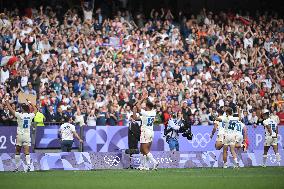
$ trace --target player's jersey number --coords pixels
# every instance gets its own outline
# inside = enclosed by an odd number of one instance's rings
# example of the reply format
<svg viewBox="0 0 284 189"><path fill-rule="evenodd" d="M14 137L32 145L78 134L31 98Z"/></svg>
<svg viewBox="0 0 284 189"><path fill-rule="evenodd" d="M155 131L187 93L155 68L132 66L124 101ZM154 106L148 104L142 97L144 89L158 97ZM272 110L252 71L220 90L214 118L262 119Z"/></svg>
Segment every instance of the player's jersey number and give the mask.
<svg viewBox="0 0 284 189"><path fill-rule="evenodd" d="M240 123L237 123L236 126L236 131L241 132L242 132L242 127Z"/></svg>
<svg viewBox="0 0 284 189"><path fill-rule="evenodd" d="M28 119L24 119L23 122L23 128L28 128L29 122L29 120Z"/></svg>
<svg viewBox="0 0 284 189"><path fill-rule="evenodd" d="M147 126L149 126L149 127L153 126L154 118L155 117L148 117L147 120Z"/></svg>
<svg viewBox="0 0 284 189"><path fill-rule="evenodd" d="M269 124L273 132L276 132L276 124L275 124L272 122Z"/></svg>
<svg viewBox="0 0 284 189"><path fill-rule="evenodd" d="M231 120L230 122L229 120L229 124L228 129L230 130L234 130L234 129L236 126L237 125L237 121L235 121Z"/></svg>

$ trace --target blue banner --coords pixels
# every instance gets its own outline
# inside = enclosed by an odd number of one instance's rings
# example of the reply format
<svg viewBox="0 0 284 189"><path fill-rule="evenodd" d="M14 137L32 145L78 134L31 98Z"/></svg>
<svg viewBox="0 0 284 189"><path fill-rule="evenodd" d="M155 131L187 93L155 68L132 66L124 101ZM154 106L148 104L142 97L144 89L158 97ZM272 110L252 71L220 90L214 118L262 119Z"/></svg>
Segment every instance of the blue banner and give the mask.
<svg viewBox="0 0 284 189"><path fill-rule="evenodd" d="M124 149L128 149L128 126L114 126L110 127L104 126L99 126L95 127L83 127L83 138L84 142L83 149L84 151L103 152L116 152ZM193 139L190 141L180 135L179 137L180 151L209 151L215 149L214 144L215 146L216 135L210 140L210 136L213 126L192 126ZM60 141L57 135L59 126L47 126L45 127L38 127L36 133L35 148L60 148ZM10 153L15 151L16 127L12 127L0 126L0 153ZM264 136L264 129L261 125L256 128L248 126L249 151L253 152L256 150L263 150ZM156 126L154 129L154 139L152 145L152 151L169 151L169 148L164 136L164 127ZM284 126L279 126L279 134L278 138L279 144L279 148L283 149ZM74 148L78 148L78 142L75 138ZM78 134L81 128L76 127Z"/></svg>

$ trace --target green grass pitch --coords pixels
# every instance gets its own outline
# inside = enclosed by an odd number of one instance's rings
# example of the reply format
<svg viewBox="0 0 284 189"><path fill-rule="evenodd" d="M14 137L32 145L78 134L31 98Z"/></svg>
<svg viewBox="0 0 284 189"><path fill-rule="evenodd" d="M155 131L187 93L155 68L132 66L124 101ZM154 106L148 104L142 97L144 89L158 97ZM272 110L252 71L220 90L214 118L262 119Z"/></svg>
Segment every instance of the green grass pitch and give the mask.
<svg viewBox="0 0 284 189"><path fill-rule="evenodd" d="M24 173L22 172L15 173L11 172L0 172L0 189L12 189L14 188L21 189L82 189L88 188L97 189L111 188L112 189L124 189L128 188L135 189L155 189L159 188L168 189L176 189L180 188L197 189L201 188L210 189L219 189L223 188L230 189L238 188L245 189L259 189L263 188L268 189L279 188L284 189L284 167L269 167L265 168L259 167L252 167L250 168L231 169L211 168L179 169L160 169L157 171L120 170L108 170L86 171L44 171Z"/></svg>

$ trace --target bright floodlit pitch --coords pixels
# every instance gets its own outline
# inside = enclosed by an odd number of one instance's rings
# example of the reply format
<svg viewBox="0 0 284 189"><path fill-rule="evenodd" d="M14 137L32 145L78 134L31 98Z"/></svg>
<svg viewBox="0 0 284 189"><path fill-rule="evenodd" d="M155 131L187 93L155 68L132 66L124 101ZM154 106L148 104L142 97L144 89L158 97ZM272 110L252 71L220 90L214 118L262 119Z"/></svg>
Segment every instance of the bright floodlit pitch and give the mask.
<svg viewBox="0 0 284 189"><path fill-rule="evenodd" d="M120 170L108 170L86 171L42 171L25 173L21 172L16 173L10 172L0 172L0 189L11 189L15 188L22 189L58 189L75 189L93 188L102 189L106 188L119 189L124 189L128 188L135 189L147 189L151 188L155 189L159 188L170 189L185 188L196 189L200 188L211 189L220 188L232 189L236 188L247 189L263 189L284 188L284 167L268 167L264 168L260 167L253 167L249 168L232 169L212 168L178 169L160 169L157 171Z"/></svg>

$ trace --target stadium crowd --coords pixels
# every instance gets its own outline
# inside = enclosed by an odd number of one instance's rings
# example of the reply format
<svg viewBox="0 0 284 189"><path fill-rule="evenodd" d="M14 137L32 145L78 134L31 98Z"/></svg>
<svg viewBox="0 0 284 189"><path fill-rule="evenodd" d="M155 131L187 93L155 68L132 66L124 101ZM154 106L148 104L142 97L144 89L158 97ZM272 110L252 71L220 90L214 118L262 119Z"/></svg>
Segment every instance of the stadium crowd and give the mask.
<svg viewBox="0 0 284 189"><path fill-rule="evenodd" d="M214 13L204 9L197 15L186 16L181 12L174 16L169 9L152 10L150 16L142 13L132 13L126 10L119 10L112 16L105 15L103 9L93 10L93 6L87 7L83 4L83 11L76 9L70 9L64 13L63 18L59 18L58 11L50 7L40 7L31 11L29 15L20 16L18 8L12 11L4 11L0 16L0 50L2 56L12 55L18 57L18 62L11 66L1 66L0 98L4 99L8 94L14 108L18 109L18 92L36 95L38 100L39 117L50 123L64 122L65 118L73 115L80 126L87 125L91 126L100 125L126 125L130 118L133 103L141 97L142 91L147 90L151 101L155 104L157 110L156 125L166 123L172 112L182 112L184 117L193 125L205 125L212 124L214 115L217 115L217 110L229 106L236 112L237 107L241 107L243 122L246 124L257 125L262 123L262 111L269 109L277 121L284 126L284 21L275 14L259 13L249 17L243 16L230 12L220 12ZM0 102L0 125L16 125L16 120L4 105Z"/></svg>

